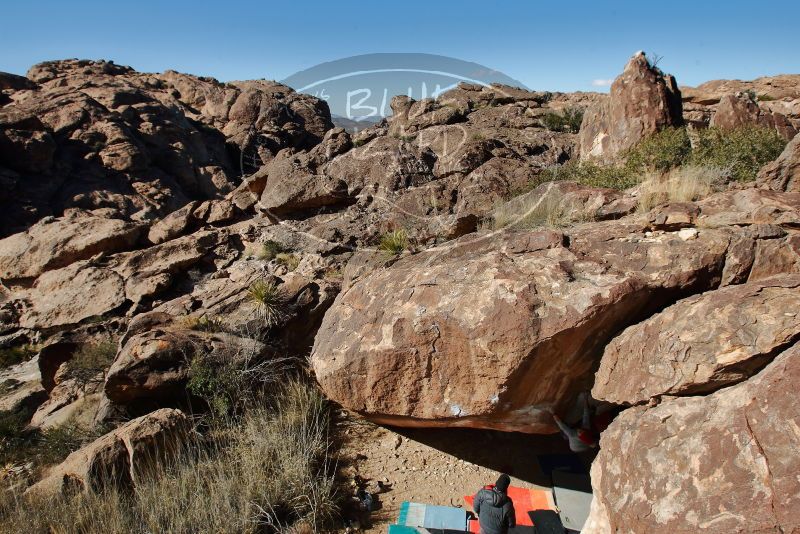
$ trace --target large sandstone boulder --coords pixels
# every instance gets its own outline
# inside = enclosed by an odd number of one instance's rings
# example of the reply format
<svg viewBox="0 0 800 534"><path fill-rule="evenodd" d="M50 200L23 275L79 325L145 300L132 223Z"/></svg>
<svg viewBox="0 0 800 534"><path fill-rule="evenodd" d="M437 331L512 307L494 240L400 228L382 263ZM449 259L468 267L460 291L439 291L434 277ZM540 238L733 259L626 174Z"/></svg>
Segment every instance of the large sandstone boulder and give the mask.
<svg viewBox="0 0 800 534"><path fill-rule="evenodd" d="M181 447L187 438L190 428L190 421L181 411L173 409L161 409L128 422L69 455L61 464L50 469L41 480L28 489L28 493L51 496L77 490L98 490L110 483L129 487L135 484L139 478L173 458L181 452Z"/></svg>
<svg viewBox="0 0 800 534"><path fill-rule="evenodd" d="M719 281L729 240L724 232L707 229L687 240L672 231L646 238L644 227L629 223L609 222L579 227L565 235L556 231L504 232L461 239L452 244L400 259L392 266L363 277L338 296L317 334L311 359L318 380L330 398L377 421L406 426L467 426L531 432L550 432L553 428L547 409L566 407L580 390L589 388L603 346L615 333L661 305L688 293L709 288Z"/></svg>
<svg viewBox="0 0 800 534"><path fill-rule="evenodd" d="M778 191L789 191L800 192L800 136L795 136L776 160L764 166L759 172L757 179L759 186Z"/></svg>
<svg viewBox="0 0 800 534"><path fill-rule="evenodd" d="M800 381L800 346L794 344L753 378L710 395L668 399L653 407L641 406L624 411L602 435L600 452L592 466L592 483L595 496L590 517L582 532L592 534L615 532L800 532L800 517L796 512L800 503L800 434L796 430L800 425L796 394Z"/></svg>
<svg viewBox="0 0 800 534"><path fill-rule="evenodd" d="M664 74L650 64L643 52L638 52L629 60L623 72L612 84L608 99L592 107L585 113L580 131L580 156L582 161L595 161L599 163L615 163L629 149L646 137L668 127L682 125L681 95L674 78Z"/></svg>
<svg viewBox="0 0 800 534"><path fill-rule="evenodd" d="M747 378L769 363L776 354L800 338L800 275L787 275L720 289L682 300L643 322L628 328L606 347L592 392L594 398L618 404L640 404L661 396L695 395L712 391Z"/></svg>

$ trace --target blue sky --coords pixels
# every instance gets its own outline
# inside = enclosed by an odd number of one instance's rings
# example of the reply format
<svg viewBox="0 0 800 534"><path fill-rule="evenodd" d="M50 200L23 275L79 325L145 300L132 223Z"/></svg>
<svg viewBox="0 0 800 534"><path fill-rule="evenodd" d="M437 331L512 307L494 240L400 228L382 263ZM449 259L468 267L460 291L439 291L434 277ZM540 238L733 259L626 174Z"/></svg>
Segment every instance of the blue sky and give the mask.
<svg viewBox="0 0 800 534"><path fill-rule="evenodd" d="M705 2L698 0L591 2L576 1L432 2L402 1L380 2L238 1L212 2L200 1L48 1L27 2L11 0L3 3L3 31L0 35L0 70L22 74L34 63L50 59L73 57L111 60L144 71L178 70L225 80L257 78L283 79L296 71L347 56L378 52L421 52L451 56L494 68L536 90L598 90L591 82L616 77L631 54L640 49L664 56L659 66L676 75L680 84L693 85L715 78L750 78L781 73L800 73L799 1L749 1Z"/></svg>

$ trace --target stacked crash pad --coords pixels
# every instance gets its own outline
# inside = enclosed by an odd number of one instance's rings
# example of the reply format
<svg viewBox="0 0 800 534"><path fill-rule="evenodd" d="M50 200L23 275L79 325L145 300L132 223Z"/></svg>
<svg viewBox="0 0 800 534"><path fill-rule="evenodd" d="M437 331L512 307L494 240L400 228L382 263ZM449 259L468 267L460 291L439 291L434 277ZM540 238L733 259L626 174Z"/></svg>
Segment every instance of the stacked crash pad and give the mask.
<svg viewBox="0 0 800 534"><path fill-rule="evenodd" d="M462 532L467 531L467 514L465 510L458 508L410 502L402 502L397 523L389 526L389 534L413 534L429 532L435 533Z"/></svg>

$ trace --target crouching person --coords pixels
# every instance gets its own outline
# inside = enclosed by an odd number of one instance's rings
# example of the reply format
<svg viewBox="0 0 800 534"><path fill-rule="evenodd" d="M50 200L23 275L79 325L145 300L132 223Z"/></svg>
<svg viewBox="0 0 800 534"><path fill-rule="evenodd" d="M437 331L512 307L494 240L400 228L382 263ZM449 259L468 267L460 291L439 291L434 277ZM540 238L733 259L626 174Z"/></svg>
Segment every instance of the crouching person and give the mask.
<svg viewBox="0 0 800 534"><path fill-rule="evenodd" d="M473 507L474 511L479 518L480 534L507 534L510 529L516 526L515 512L513 502L507 495L507 491L510 484L510 477L502 473L494 486L488 486L478 491L474 498Z"/></svg>

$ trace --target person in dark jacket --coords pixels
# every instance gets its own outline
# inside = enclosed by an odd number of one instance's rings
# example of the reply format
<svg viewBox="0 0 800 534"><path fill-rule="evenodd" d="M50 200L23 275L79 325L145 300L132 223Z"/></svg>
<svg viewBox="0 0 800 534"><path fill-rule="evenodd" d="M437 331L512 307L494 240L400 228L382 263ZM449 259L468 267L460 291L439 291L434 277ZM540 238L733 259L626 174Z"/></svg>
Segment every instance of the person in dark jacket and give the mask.
<svg viewBox="0 0 800 534"><path fill-rule="evenodd" d="M489 486L478 491L474 498L473 507L474 511L479 518L480 534L507 534L508 530L516 526L515 512L513 502L507 495L507 491L510 484L510 477L506 474L502 474L494 486Z"/></svg>

